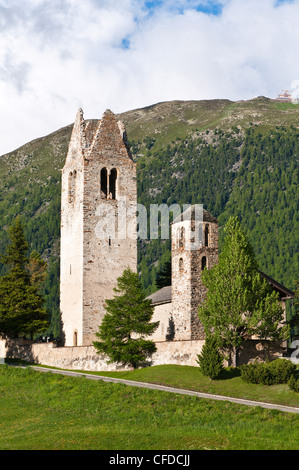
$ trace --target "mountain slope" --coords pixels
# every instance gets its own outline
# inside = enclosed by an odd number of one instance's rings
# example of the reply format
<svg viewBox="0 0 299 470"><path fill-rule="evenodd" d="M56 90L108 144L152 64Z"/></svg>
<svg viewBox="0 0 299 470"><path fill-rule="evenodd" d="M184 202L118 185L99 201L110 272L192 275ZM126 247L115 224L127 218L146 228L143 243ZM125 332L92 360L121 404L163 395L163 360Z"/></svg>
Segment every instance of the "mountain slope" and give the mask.
<svg viewBox="0 0 299 470"><path fill-rule="evenodd" d="M262 97L248 101L234 102L223 100L160 103L146 108L130 111L118 116L125 124L134 159L138 162L138 201L147 206L154 203L202 203L206 209L219 218L220 228L220 245L222 241L222 227L230 215L238 215L253 245L260 264L260 268L290 288L294 288L294 282L298 275L298 139L299 107L288 103L282 103ZM0 158L0 227L4 229L11 224L16 214L22 214L26 225L26 234L30 244L47 258L50 266L46 289L47 305L52 312L51 332L57 336L59 329L59 234L60 210L60 170L63 166L72 129L70 125L43 138L35 140ZM153 291L157 268L170 258L170 241L139 242L139 261L144 289L149 293ZM6 231L0 230L0 251L6 242Z"/></svg>

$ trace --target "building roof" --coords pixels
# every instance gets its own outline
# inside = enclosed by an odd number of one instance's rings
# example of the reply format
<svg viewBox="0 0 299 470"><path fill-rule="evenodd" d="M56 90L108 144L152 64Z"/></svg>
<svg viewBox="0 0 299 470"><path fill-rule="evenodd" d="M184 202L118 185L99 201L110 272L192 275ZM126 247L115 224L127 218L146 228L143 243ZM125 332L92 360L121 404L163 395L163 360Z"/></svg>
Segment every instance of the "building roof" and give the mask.
<svg viewBox="0 0 299 470"><path fill-rule="evenodd" d="M147 298L151 300L153 305L158 305L167 303L171 303L172 299L172 286L163 287L163 288L152 294ZM260 275L267 280L272 287L277 291L278 291L280 296L282 300L286 300L294 298L294 292L293 292L281 284L276 281L272 278L261 271L259 271Z"/></svg>
<svg viewBox="0 0 299 470"><path fill-rule="evenodd" d="M172 299L172 286L168 286L161 288L161 289L154 293L149 296L148 299L152 300L152 304L155 305L166 303L170 303Z"/></svg>
<svg viewBox="0 0 299 470"><path fill-rule="evenodd" d="M279 292L280 297L284 300L290 299L294 298L294 292L293 292L281 284L279 283L269 276L261 271L259 271L260 275L267 280L270 285L277 291Z"/></svg>
<svg viewBox="0 0 299 470"><path fill-rule="evenodd" d="M172 223L174 224L182 221L191 220L195 220L195 205L190 205L190 207L185 211L177 217L175 219ZM218 223L217 219L204 209L203 210L203 221L206 222Z"/></svg>

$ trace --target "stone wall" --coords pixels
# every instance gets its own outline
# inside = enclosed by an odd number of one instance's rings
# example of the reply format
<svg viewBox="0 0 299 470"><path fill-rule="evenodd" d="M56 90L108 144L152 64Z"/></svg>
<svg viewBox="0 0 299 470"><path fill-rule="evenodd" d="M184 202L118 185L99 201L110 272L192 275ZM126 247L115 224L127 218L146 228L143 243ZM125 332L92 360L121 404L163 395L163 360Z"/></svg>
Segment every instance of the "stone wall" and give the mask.
<svg viewBox="0 0 299 470"><path fill-rule="evenodd" d="M246 364L254 362L265 362L268 358L269 353L269 359L272 360L283 356L286 351L285 345L281 342L275 343L267 343L267 341L261 341L257 339L253 339L246 341L238 351L237 364L238 365Z"/></svg>
<svg viewBox="0 0 299 470"><path fill-rule="evenodd" d="M136 220L137 198L136 167L128 152L124 129L121 123L117 123L113 113L107 109L100 122L84 122L83 112L79 109L74 126L65 165L62 171L61 228L61 264L60 305L63 331L65 339L65 346L88 346L96 339L95 335L106 311L104 307L106 299L113 298L117 279L127 267L137 272L137 255ZM106 185L103 189L102 169L105 173Z"/></svg>
<svg viewBox="0 0 299 470"><path fill-rule="evenodd" d="M54 343L34 343L29 341L19 340L12 340L7 343L2 342L2 347L5 343L5 354L7 358L17 358L25 361L43 365L61 368L77 370L103 371L124 370L124 368L115 364L108 364L104 355L99 355L93 346L69 347L59 347ZM171 364L196 366L197 353L199 355L204 341L171 341L169 342L156 342L157 352L151 357L151 365Z"/></svg>
<svg viewBox="0 0 299 470"><path fill-rule="evenodd" d="M175 340L203 340L205 336L203 326L200 322L198 316L198 306L202 304L206 295L206 289L202 282L202 273L204 268L211 269L218 261L218 225L217 220L212 216L207 211L203 210L202 220L196 220L195 213L195 206L191 206L190 212L186 211L180 218L175 219L172 228L172 310L175 327ZM200 234L197 240L195 234Z"/></svg>
<svg viewBox="0 0 299 470"><path fill-rule="evenodd" d="M82 138L82 114L78 112L69 147L69 151L66 160L62 173L61 192L61 221L60 254L60 307L64 329L64 333L66 344L73 345L76 331L78 344L82 344L83 339L82 334L83 294L82 286L83 274L83 187L84 173L83 166L84 162L82 150L83 143Z"/></svg>
<svg viewBox="0 0 299 470"><path fill-rule="evenodd" d="M34 343L30 341L18 340L11 340L7 342L0 340L0 353L3 357L20 359L25 361L48 366L75 370L100 371L129 370L119 365L107 363L107 358L103 355L98 354L93 346L69 347L57 347L57 343ZM188 341L161 341L156 342L157 352L153 354L149 365L153 366L167 364L194 366L198 366L196 357L200 354L205 340L190 340ZM241 348L238 355L238 365L244 364L256 361L265 361L267 358L265 344L257 340L249 340ZM284 351L280 344L276 344L271 349L270 359L272 360L278 357L282 357ZM227 366L226 361L223 365Z"/></svg>
<svg viewBox="0 0 299 470"><path fill-rule="evenodd" d="M168 334L171 336L171 331L172 309L172 304L170 301L169 303L165 303L155 306L154 311L153 318L152 316L151 322L155 322L159 321L159 325L156 331L150 336L150 340L155 342L160 341L165 341Z"/></svg>
<svg viewBox="0 0 299 470"><path fill-rule="evenodd" d="M117 280L129 266L133 271L137 272L137 243L136 234L137 224L136 220L137 198L136 165L129 156L118 125L112 112L106 111L97 130L86 158L84 170L83 223L84 238L83 247L83 334L84 340L83 345L89 345L96 339L95 334L106 312L104 307L106 299L113 298ZM101 170L107 171L107 194L102 193L101 180ZM115 193L111 194L112 172L117 175Z"/></svg>

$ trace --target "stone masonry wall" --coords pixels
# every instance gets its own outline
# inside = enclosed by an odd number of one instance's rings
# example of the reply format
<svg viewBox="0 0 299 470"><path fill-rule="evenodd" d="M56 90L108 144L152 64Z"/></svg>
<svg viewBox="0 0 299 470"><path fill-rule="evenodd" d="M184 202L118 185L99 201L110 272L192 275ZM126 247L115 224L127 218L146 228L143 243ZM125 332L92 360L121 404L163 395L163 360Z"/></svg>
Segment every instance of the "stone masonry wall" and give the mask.
<svg viewBox="0 0 299 470"><path fill-rule="evenodd" d="M83 112L78 111L62 176L61 227L61 281L60 290L62 321L65 340L65 346L91 346L103 317L106 312L104 308L105 300L113 297L117 279L128 266L134 271L137 271L137 254L136 221L137 198L136 165L128 153L123 125L116 122L114 114L107 109L100 122L84 123ZM103 193L101 185L101 169L107 172L107 183L106 194ZM114 195L112 191L112 174L116 181Z"/></svg>
<svg viewBox="0 0 299 470"><path fill-rule="evenodd" d="M204 227L208 227L209 231L209 235L208 246L203 246L201 249L192 251L191 254L192 259L191 264L192 264L191 271L191 339L204 339L205 335L203 325L200 323L198 315L198 308L204 301L206 296L207 290L202 281L202 273L203 271L202 266L203 258L206 257L206 268L211 269L214 265L218 263L218 229L217 224L204 222Z"/></svg>
<svg viewBox="0 0 299 470"><path fill-rule="evenodd" d="M104 308L105 300L113 297L117 279L128 266L136 273L137 269L136 209L137 200L136 165L129 156L113 112L106 111L102 119L85 160L84 173L83 226L84 241L83 246L83 345L90 345L95 338L95 334L106 312ZM109 199L109 180L112 170L117 172L116 189L115 199ZM101 172L102 168L107 169L108 177L108 194L103 196L101 192Z"/></svg>
<svg viewBox="0 0 299 470"><path fill-rule="evenodd" d="M60 273L60 307L66 344L70 345L74 345L74 333L77 332L77 338L78 344L82 344L83 289L82 291L83 273L83 173L84 158L82 150L83 143L82 132L82 116L80 111L77 116L73 131L65 164L62 171L61 200Z"/></svg>
<svg viewBox="0 0 299 470"><path fill-rule="evenodd" d="M6 358L16 358L37 364L67 369L91 371L101 371L128 370L118 364L108 364L107 359L103 354L99 355L93 346L71 347L59 347L54 343L33 343L29 341L17 340L5 344L6 354ZM196 366L197 355L201 352L203 341L175 341L171 342L156 342L157 352L151 357L151 365L172 364Z"/></svg>
<svg viewBox="0 0 299 470"><path fill-rule="evenodd" d="M198 306L204 301L206 294L206 289L202 282L203 258L205 257L207 270L211 268L218 262L218 227L216 219L204 210L203 221L195 221L191 214L187 220L180 220L174 223L172 227L172 313L175 326L175 340L204 340L204 329L199 320L198 315ZM204 235L206 227L208 229L207 246L205 245L205 236L198 245L192 244L194 233L200 229Z"/></svg>
<svg viewBox="0 0 299 470"><path fill-rule="evenodd" d="M20 359L29 362L53 367L77 370L92 371L102 371L125 370L129 369L117 364L107 364L107 358L103 355L99 355L93 346L71 347L59 347L54 343L33 343L29 341L19 340L12 340L8 343L0 339L0 350L4 357ZM198 367L197 357L201 352L205 340L190 340L188 341L168 341L156 342L157 352L153 354L150 365L154 366L166 364L185 365ZM266 349L264 344L257 340L247 340L238 354L238 365L244 364L257 361L266 361ZM271 349L270 359L282 357L283 351L280 344Z"/></svg>

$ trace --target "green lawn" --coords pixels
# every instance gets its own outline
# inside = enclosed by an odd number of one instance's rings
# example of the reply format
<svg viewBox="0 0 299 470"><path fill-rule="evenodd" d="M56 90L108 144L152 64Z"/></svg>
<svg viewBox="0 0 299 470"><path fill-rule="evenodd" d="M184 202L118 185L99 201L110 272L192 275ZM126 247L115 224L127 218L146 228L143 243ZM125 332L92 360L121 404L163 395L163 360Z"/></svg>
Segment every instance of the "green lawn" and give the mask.
<svg viewBox="0 0 299 470"><path fill-rule="evenodd" d="M143 369L121 374L123 378L157 383L175 387L228 396L280 404L291 406L299 406L299 394L290 390L287 384L268 386L257 384L250 384L246 383L242 380L238 371L226 369L223 374L222 378L218 380L211 380L200 373L198 367L179 366L171 365L166 365Z"/></svg>
<svg viewBox="0 0 299 470"><path fill-rule="evenodd" d="M241 378L238 370L226 368L220 380L211 380L201 374L198 367L170 365L162 365L138 369L133 371L111 372L105 372L79 371L85 373L137 381L153 383L173 387L232 397L285 405L299 407L299 394L290 390L287 384L273 385L269 386L258 384L249 384L244 382ZM299 377L299 368L298 370L298 379Z"/></svg>
<svg viewBox="0 0 299 470"><path fill-rule="evenodd" d="M224 450L233 449L252 450L256 449L279 450L299 450L299 415L254 407L241 406L226 402L221 402L115 384L70 377L49 373L45 374L29 369L19 369L0 365L0 414L1 418L0 437L0 449L29 449L59 449L138 450L178 450L211 449ZM185 367L162 366L156 368L140 370L129 374L138 375L143 381L145 373L161 374L170 368L174 381L186 388L184 373ZM232 385L237 378L222 379Z"/></svg>

